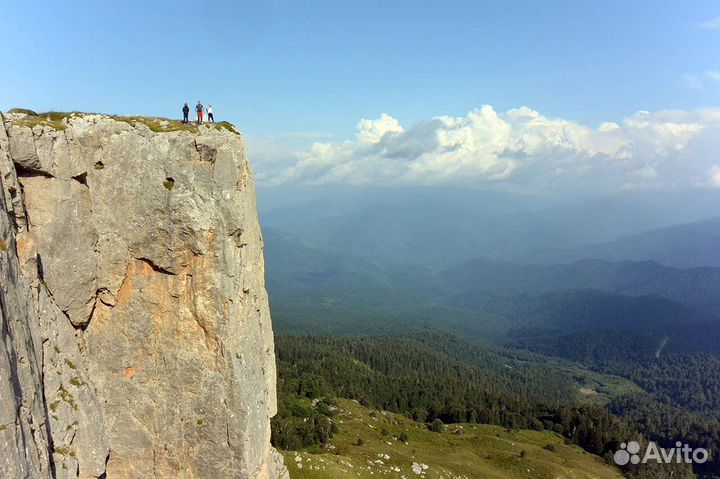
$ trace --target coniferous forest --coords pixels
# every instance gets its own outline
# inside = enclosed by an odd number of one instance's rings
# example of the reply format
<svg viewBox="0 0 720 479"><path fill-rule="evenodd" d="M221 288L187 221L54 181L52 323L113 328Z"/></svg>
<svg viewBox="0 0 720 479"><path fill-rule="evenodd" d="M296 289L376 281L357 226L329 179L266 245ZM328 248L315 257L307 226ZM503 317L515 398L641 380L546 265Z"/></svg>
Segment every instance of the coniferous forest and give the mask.
<svg viewBox="0 0 720 479"><path fill-rule="evenodd" d="M577 370L562 374L538 361L529 353L470 344L452 335L429 334L413 338L370 338L303 336L278 337L276 345L279 375L279 412L272 425L274 445L284 449L301 449L322 445L340 427L332 421L333 401L337 398L355 399L364 406L400 413L420 423L486 423L513 429L549 430L563 436L567 442L576 445L611 462L613 453L622 442L655 440L668 448L679 438L695 447L706 447L715 455L720 444L720 427L704 415L693 409L693 405L668 401L674 386L665 384L672 372L658 365L636 373L644 377L648 392L622 394L618 390L606 403L586 401L575 387L583 371ZM653 467L638 468L630 465L626 470L628 477L661 477ZM716 477L717 471L711 464L696 469L704 478ZM672 466L676 478L691 472L684 466ZM668 473L668 467L663 465L663 473Z"/></svg>

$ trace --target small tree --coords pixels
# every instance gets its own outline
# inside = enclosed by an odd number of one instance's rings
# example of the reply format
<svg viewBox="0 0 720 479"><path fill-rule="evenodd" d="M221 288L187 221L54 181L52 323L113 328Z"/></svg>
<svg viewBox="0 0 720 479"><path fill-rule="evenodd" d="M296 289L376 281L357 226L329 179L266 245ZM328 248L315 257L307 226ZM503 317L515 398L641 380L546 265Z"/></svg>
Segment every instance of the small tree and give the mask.
<svg viewBox="0 0 720 479"><path fill-rule="evenodd" d="M365 443L364 439L363 439L359 437L358 438L355 444L357 446L363 446Z"/></svg>
<svg viewBox="0 0 720 479"><path fill-rule="evenodd" d="M429 426L429 430L433 432L440 433L444 432L445 428L445 426L443 422L439 418L435 418Z"/></svg>
<svg viewBox="0 0 720 479"><path fill-rule="evenodd" d="M385 436L389 435L389 431L387 429L383 428L381 431L381 435L384 436Z"/></svg>
<svg viewBox="0 0 720 479"><path fill-rule="evenodd" d="M404 431L402 431L399 436L398 439L400 442L407 443L409 438L408 437L407 433Z"/></svg>
<svg viewBox="0 0 720 479"><path fill-rule="evenodd" d="M521 450L520 455L520 457L524 459L525 458L526 458L528 454L526 450Z"/></svg>

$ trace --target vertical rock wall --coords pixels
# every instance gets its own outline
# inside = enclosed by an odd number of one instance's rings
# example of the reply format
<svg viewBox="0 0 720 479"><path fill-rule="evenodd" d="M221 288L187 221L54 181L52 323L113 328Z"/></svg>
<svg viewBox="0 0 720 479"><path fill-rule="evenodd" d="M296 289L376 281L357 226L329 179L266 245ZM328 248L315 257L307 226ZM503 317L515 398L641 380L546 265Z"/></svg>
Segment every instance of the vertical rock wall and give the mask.
<svg viewBox="0 0 720 479"><path fill-rule="evenodd" d="M6 214L0 219L2 303L2 344L0 348L0 447L11 452L0 460L0 477L37 478L275 478L288 476L277 453L270 446L269 418L275 414L275 371L272 330L265 287L261 234L257 217L253 181L240 135L223 128L202 127L197 131L154 132L142 123L120 121L101 115L72 115L56 125L20 115L9 114L0 126L0 165Z"/></svg>

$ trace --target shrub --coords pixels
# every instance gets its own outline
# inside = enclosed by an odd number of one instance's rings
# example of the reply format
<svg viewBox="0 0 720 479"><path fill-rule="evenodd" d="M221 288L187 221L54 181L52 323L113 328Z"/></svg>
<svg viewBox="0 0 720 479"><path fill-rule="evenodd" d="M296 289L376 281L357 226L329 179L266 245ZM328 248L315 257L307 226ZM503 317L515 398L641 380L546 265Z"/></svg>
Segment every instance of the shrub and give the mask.
<svg viewBox="0 0 720 479"><path fill-rule="evenodd" d="M34 111L29 109L17 108L13 108L8 111L8 113L17 113L26 114L32 116L37 116L37 113Z"/></svg>
<svg viewBox="0 0 720 479"><path fill-rule="evenodd" d="M443 422L438 418L436 418L436 419L432 421L428 427L430 431L438 433L440 433L444 432L445 428L445 426Z"/></svg>

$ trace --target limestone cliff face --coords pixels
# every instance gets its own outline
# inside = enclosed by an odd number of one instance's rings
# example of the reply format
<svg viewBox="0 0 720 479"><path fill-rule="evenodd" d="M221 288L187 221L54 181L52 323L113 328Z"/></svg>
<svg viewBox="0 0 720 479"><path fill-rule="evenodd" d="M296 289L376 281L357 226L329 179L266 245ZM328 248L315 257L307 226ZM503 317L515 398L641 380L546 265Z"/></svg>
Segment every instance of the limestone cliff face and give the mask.
<svg viewBox="0 0 720 479"><path fill-rule="evenodd" d="M101 115L74 115L50 121L20 114L7 114L0 125L0 167L5 215L0 215L0 399L0 478L59 478L279 478L288 476L277 453L270 446L269 418L275 414L275 371L272 329L264 283L263 246L256 210L253 180L240 135L225 128L204 127L175 131L162 122L151 130L144 121L120 120Z"/></svg>

